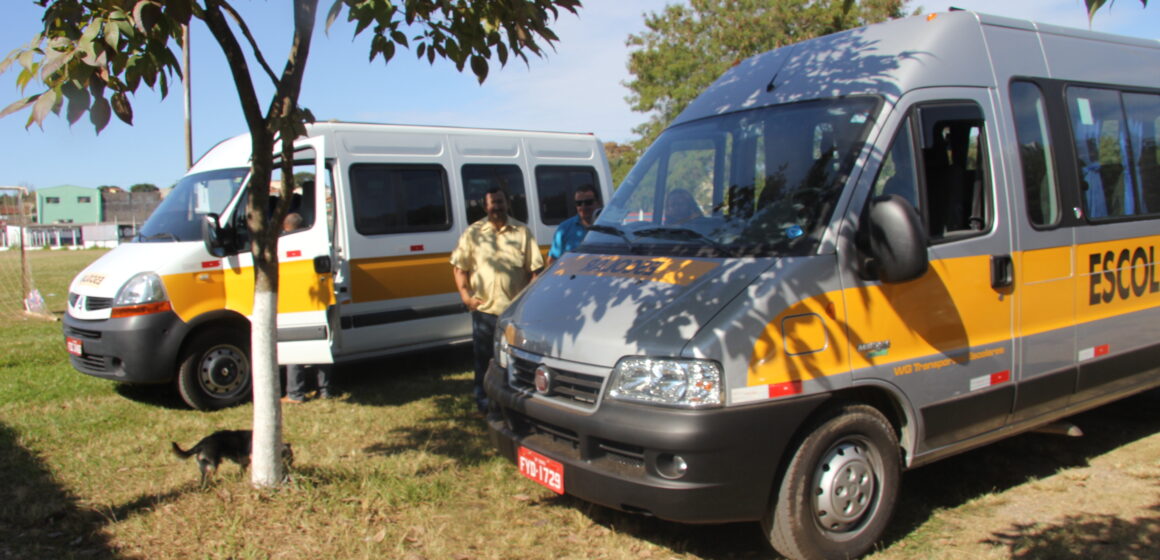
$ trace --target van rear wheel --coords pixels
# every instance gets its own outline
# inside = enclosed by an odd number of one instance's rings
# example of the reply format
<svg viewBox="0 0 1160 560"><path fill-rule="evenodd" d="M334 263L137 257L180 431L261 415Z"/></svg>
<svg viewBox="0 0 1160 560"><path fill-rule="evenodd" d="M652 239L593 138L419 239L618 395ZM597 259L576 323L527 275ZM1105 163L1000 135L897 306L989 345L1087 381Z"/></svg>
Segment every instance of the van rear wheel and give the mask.
<svg viewBox="0 0 1160 560"><path fill-rule="evenodd" d="M215 410L235 405L250 397L251 371L249 352L249 338L246 333L237 330L223 329L202 330L193 337L183 352L179 367L177 385L183 400L190 406L198 410Z"/></svg>
<svg viewBox="0 0 1160 560"><path fill-rule="evenodd" d="M901 475L901 465L898 439L890 423L878 410L866 405L846 405L833 408L816 421L794 454L782 480L777 498L761 523L770 543L780 553L792 559L807 560L856 557L868 552L885 530L897 502Z"/></svg>

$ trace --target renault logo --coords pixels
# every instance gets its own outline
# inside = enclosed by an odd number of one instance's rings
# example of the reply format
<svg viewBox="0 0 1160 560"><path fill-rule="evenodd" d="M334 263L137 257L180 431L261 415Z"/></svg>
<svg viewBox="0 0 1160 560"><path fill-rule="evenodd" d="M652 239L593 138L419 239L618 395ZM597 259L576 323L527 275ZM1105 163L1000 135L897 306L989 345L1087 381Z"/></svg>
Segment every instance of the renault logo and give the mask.
<svg viewBox="0 0 1160 560"><path fill-rule="evenodd" d="M549 395L553 387L555 372L546 366L541 365L536 368L534 375L534 384L537 392L544 395Z"/></svg>

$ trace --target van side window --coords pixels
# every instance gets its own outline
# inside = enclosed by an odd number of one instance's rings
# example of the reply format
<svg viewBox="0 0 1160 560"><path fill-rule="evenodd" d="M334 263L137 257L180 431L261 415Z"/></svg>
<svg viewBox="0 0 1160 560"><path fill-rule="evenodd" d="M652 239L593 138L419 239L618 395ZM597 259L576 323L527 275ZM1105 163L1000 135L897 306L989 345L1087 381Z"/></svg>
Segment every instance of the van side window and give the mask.
<svg viewBox="0 0 1160 560"><path fill-rule="evenodd" d="M1042 227L1057 225L1061 217L1061 206L1056 175L1053 162L1046 108L1043 95L1038 85L1028 82L1016 81L1011 84L1011 99L1015 129L1019 147L1019 152L1028 217L1032 225Z"/></svg>
<svg viewBox="0 0 1160 560"><path fill-rule="evenodd" d="M599 199L600 186L594 168L582 166L537 166L535 172L536 186L540 208L541 221L548 225L556 225L576 214L573 196L576 189L584 184L596 187Z"/></svg>
<svg viewBox="0 0 1160 560"><path fill-rule="evenodd" d="M947 103L921 107L904 122L893 141L875 179L873 196L898 195L912 202L925 221L931 241L935 242L986 231L991 223L990 201L985 185L989 184L983 115L977 105L966 103ZM921 138L916 138L916 131L921 131Z"/></svg>
<svg viewBox="0 0 1160 560"><path fill-rule="evenodd" d="M1129 140L1129 135L1135 135L1131 128L1139 129L1142 141L1145 121L1136 121L1125 126L1125 115L1119 92L1113 90L1077 87L1067 89L1068 110L1071 119L1081 183L1081 194L1089 220L1139 215L1147 212L1141 190L1140 179L1136 176Z"/></svg>
<svg viewBox="0 0 1160 560"><path fill-rule="evenodd" d="M1131 154L1140 186L1140 212L1154 214L1160 212L1160 95L1127 93L1123 97L1128 120L1129 144L1132 148Z"/></svg>
<svg viewBox="0 0 1160 560"><path fill-rule="evenodd" d="M933 241L985 231L990 227L991 217L986 187L989 183L984 123L981 109L973 103L929 105L918 110L922 130L922 160L924 184L924 212L930 237Z"/></svg>
<svg viewBox="0 0 1160 560"><path fill-rule="evenodd" d="M371 164L357 164L350 167L352 203L356 230L362 235L375 235L449 230L452 224L447 181L443 167L435 165Z"/></svg>
<svg viewBox="0 0 1160 560"><path fill-rule="evenodd" d="M921 208L919 197L914 154L914 145L910 119L907 120L898 132L880 168L874 184L873 196L897 195L906 199L916 208Z"/></svg>
<svg viewBox="0 0 1160 560"><path fill-rule="evenodd" d="M295 186L287 212L286 218L282 225L282 234L292 233L307 230L313 227L315 219L315 164L313 150L305 150L296 153L293 172ZM280 197L276 192L283 182L281 165L277 163L272 173L271 182L270 207L272 212L273 208L279 203Z"/></svg>
<svg viewBox="0 0 1160 560"><path fill-rule="evenodd" d="M510 202L509 214L525 224L528 222L527 198L522 170L516 165L469 164L463 166L461 171L466 209L467 224L473 223L487 215L483 205L486 192L493 187L501 187L507 194Z"/></svg>

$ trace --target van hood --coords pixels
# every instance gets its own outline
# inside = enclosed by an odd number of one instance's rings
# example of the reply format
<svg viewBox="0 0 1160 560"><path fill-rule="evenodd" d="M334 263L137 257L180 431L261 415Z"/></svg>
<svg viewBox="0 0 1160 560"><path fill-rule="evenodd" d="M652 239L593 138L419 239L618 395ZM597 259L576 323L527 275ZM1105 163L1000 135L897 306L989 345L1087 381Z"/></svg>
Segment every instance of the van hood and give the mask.
<svg viewBox="0 0 1160 560"><path fill-rule="evenodd" d="M114 298L125 282L140 272L151 271L163 276L181 272L191 272L205 267L211 261L221 261L208 255L202 242L148 243L130 243L121 245L94 261L75 277L70 285L70 293L90 297Z"/></svg>
<svg viewBox="0 0 1160 560"><path fill-rule="evenodd" d="M679 356L690 341L721 309L770 265L770 259L705 259L608 255L569 254L539 277L505 313L500 323L510 344L528 352L588 364L611 367L624 355Z"/></svg>

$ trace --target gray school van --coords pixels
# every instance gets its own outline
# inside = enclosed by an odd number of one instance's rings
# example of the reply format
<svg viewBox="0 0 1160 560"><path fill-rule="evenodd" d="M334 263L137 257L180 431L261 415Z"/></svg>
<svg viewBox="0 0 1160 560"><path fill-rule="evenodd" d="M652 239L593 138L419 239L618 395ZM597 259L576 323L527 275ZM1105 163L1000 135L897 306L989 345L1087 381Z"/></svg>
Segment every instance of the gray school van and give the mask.
<svg viewBox="0 0 1160 560"><path fill-rule="evenodd" d="M616 509L692 524L760 520L774 549L791 558L846 558L866 553L880 537L897 503L901 472L1160 385L1160 284L1155 265L1160 233L1160 43L965 12L903 18L790 45L740 62L700 95L647 151L604 209L582 246L543 274L500 319L496 356L485 383L493 403L487 421L495 443L524 475L553 490Z"/></svg>

